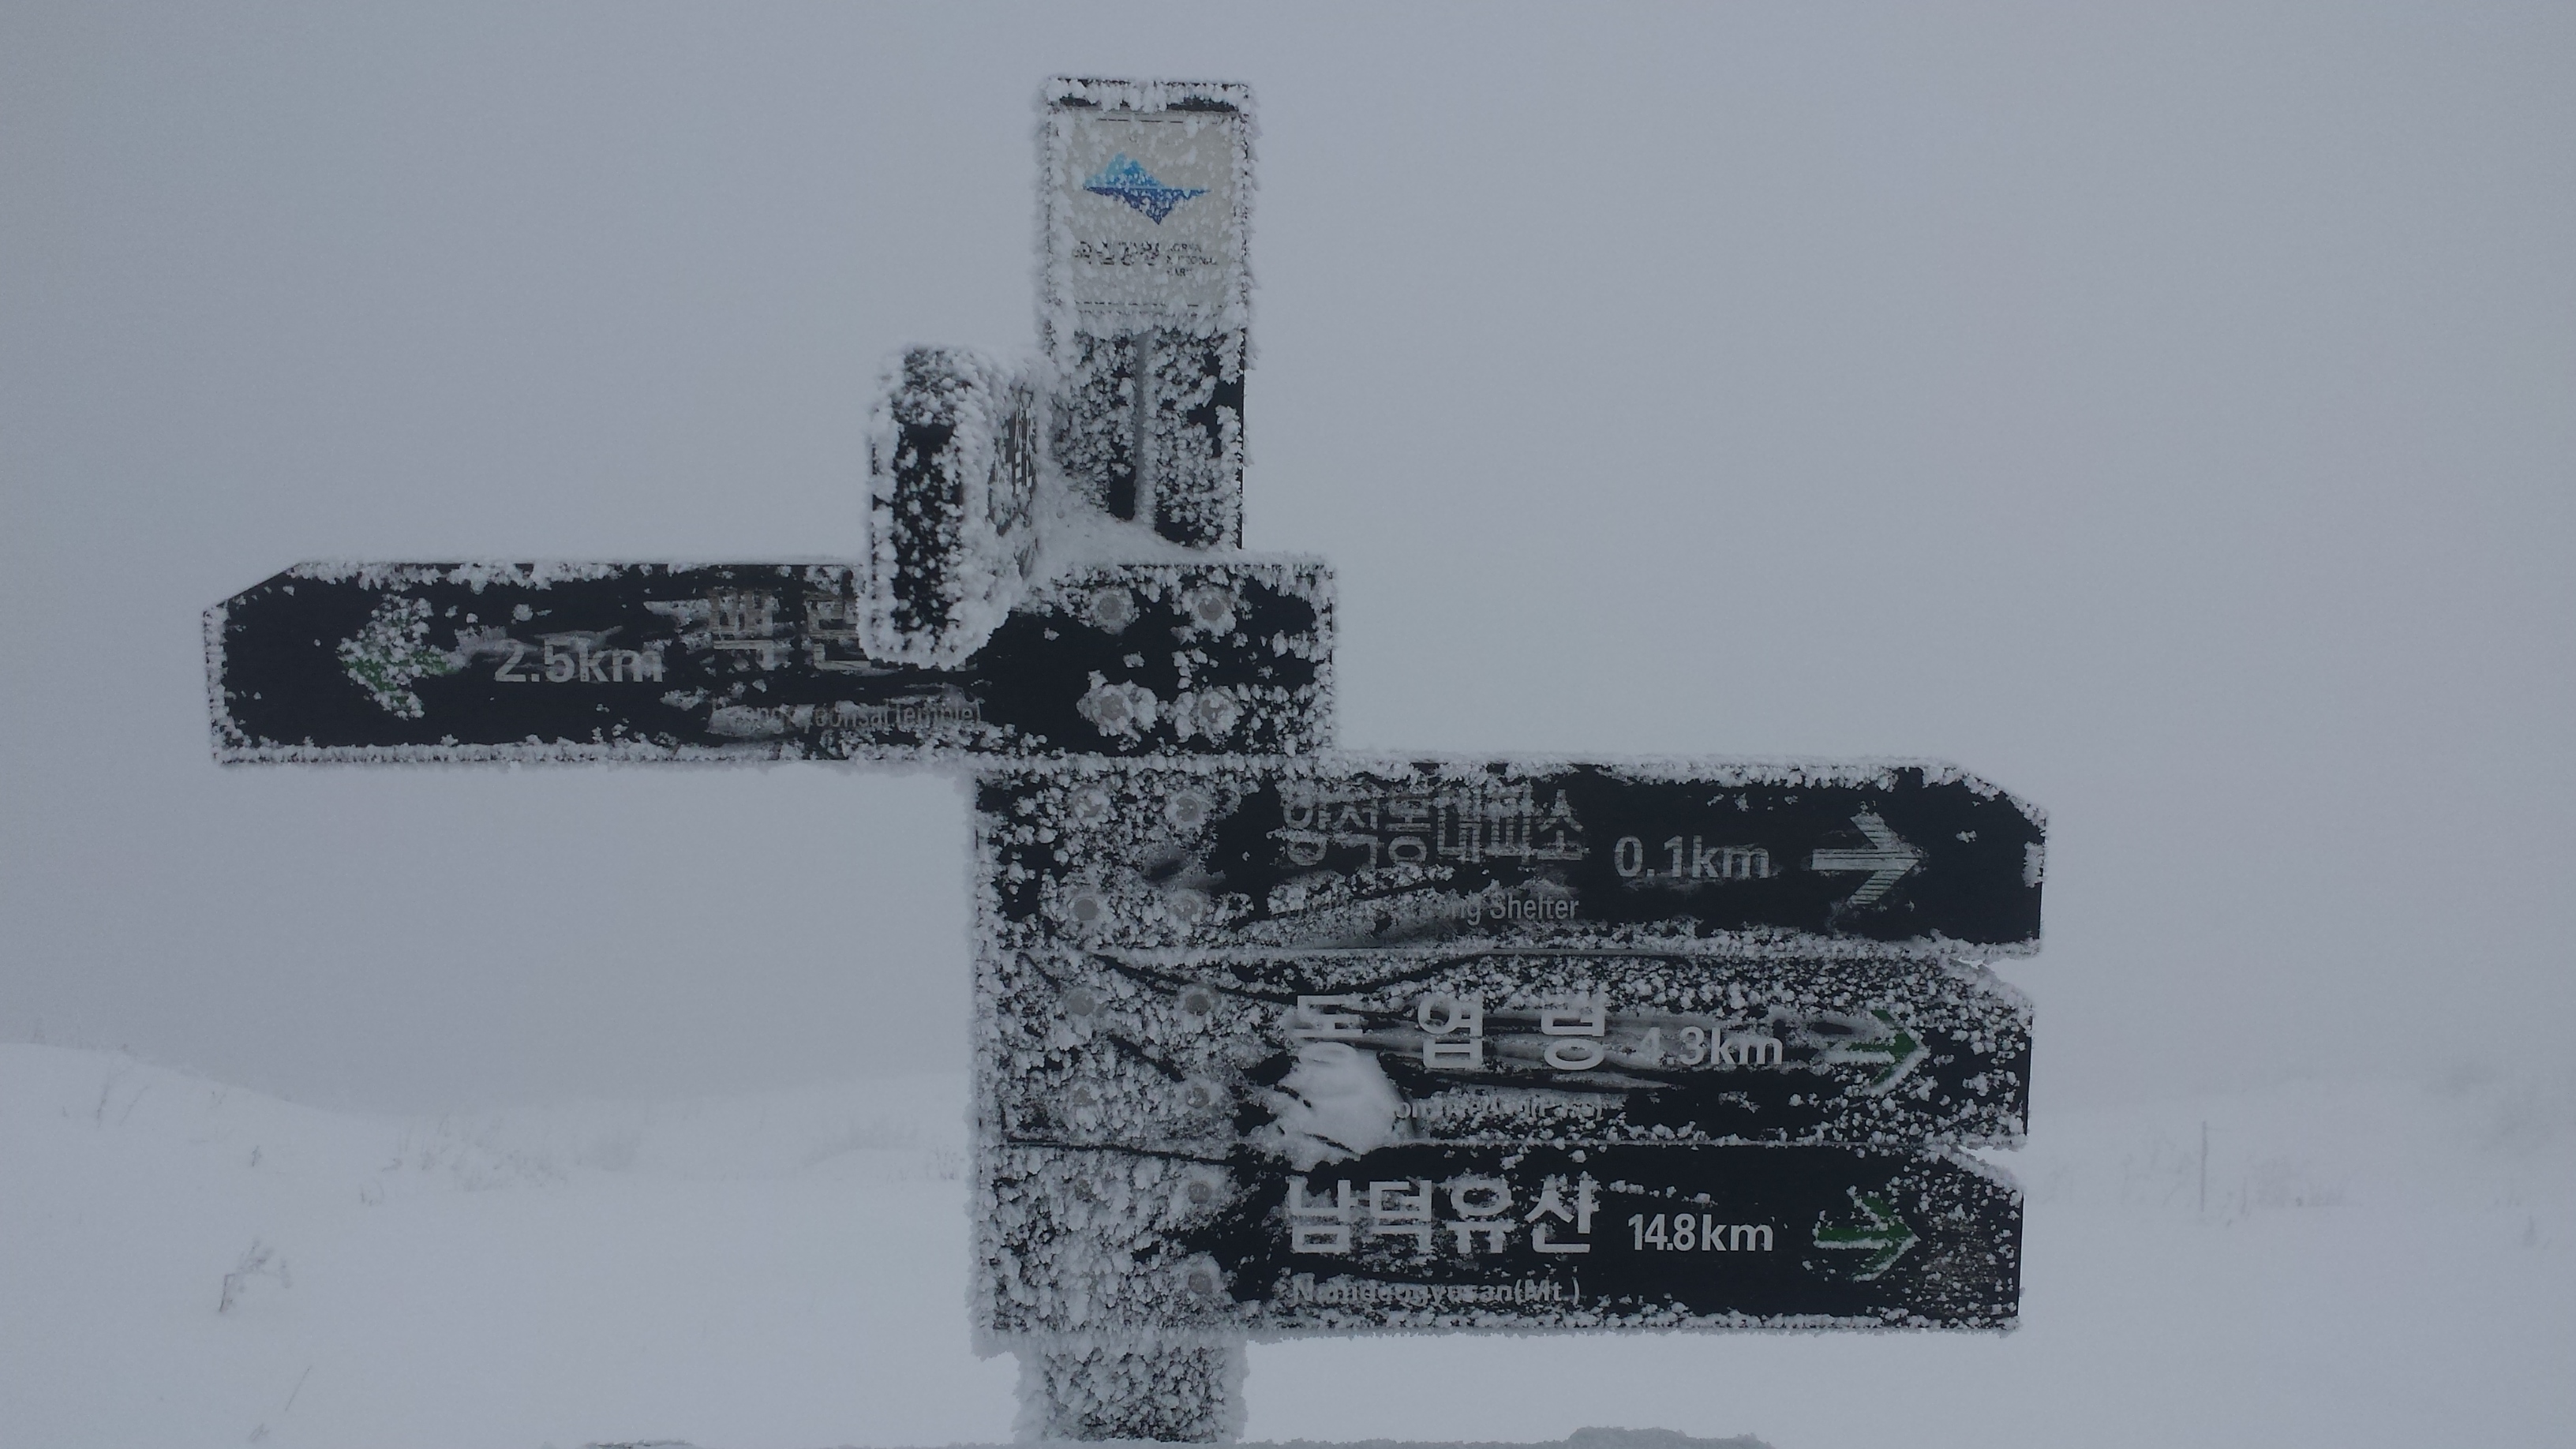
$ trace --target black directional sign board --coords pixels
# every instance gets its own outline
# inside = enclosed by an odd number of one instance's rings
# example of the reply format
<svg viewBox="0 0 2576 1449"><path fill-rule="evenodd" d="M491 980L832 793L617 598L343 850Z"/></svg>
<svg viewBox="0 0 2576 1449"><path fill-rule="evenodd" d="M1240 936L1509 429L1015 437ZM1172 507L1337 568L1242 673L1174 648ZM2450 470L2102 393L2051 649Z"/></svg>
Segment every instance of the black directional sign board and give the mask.
<svg viewBox="0 0 2576 1449"><path fill-rule="evenodd" d="M2005 1177L1949 1153L1951 1145L2017 1145L2028 1108L2029 1007L1982 968L1891 960L1734 960L1706 955L1402 952L1143 960L1062 949L989 955L978 965L978 1172L991 1209L983 1258L992 1332L1009 1334L1198 1329L1285 1333L1448 1327L2008 1326L2017 1304L2018 1196Z"/></svg>
<svg viewBox="0 0 2576 1449"><path fill-rule="evenodd" d="M1950 767L1922 764L1359 762L1341 758L1124 768L1084 763L986 776L977 795L988 926L1005 942L1059 941L1097 950L1377 950L1445 943L1653 947L1870 955L2014 954L2037 948L2044 856L2043 819L2035 808Z"/></svg>
<svg viewBox="0 0 2576 1449"><path fill-rule="evenodd" d="M2026 1122L2031 1017L2025 999L1981 968L1873 960L1729 960L1704 956L1354 953L1167 963L1080 952L1010 952L979 963L979 1112L987 1140L1030 1146L1113 1147L1230 1159L1247 1150L1281 1161L1399 1144L1604 1146L1630 1144L2018 1145Z"/></svg>
<svg viewBox="0 0 2576 1449"><path fill-rule="evenodd" d="M1497 1147L1403 1144L1330 1161L1247 1172L1235 1164L1112 1150L1001 1149L985 1167L980 1318L986 1333L1066 1336L1149 1327L1274 1335L1451 1329L2009 1328L2017 1321L2022 1201L2009 1179L1949 1151L1887 1152L1831 1147Z"/></svg>
<svg viewBox="0 0 2576 1449"><path fill-rule="evenodd" d="M983 647L953 670L871 659L862 646L863 586L844 565L479 564L304 565L256 586L208 612L207 635L216 750L223 760L669 760L1306 751L1330 741L1330 574L1316 561L1237 559L1079 568L1031 590Z"/></svg>

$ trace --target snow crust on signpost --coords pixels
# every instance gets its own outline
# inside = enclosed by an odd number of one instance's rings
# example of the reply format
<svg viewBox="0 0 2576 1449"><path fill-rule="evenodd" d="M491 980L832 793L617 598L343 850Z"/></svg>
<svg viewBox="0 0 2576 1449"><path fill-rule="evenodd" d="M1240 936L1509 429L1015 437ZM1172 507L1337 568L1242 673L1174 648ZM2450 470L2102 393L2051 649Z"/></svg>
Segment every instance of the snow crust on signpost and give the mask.
<svg viewBox="0 0 2576 1449"><path fill-rule="evenodd" d="M1147 762L1070 757L1038 769L988 770L979 798L982 908L1004 947L1052 936L1120 950L1283 952L1489 942L1578 950L1679 950L1773 957L1987 959L2036 951L2045 863L2045 812L1954 765L1920 760L1441 758L1319 752L1265 759L1230 756ZM1478 849L1459 831L1506 830L1510 850ZM1777 908L1728 912L1749 894Z"/></svg>
<svg viewBox="0 0 2576 1449"><path fill-rule="evenodd" d="M871 422L868 443L870 478L868 604L864 619L866 649L873 657L939 668L954 667L975 653L1001 624L1023 589L1036 557L1039 468L1035 389L1026 378L966 349L921 346L906 349L891 367Z"/></svg>
<svg viewBox="0 0 2576 1449"><path fill-rule="evenodd" d="M1993 1149L2019 1147L2026 1132L2031 1006L2021 994L1972 963L1931 970L1905 961L1769 962L1683 954L1417 950L1268 957L1156 956L1026 947L986 957L979 969L977 1035L982 1130L997 1139L1171 1154L1211 1162L1283 1162L1296 1171L1404 1142L1507 1147L1527 1141L1676 1146L1853 1145L1894 1150L1929 1141ZM1291 1003L1326 998L1354 1051L1299 1049L1321 1019ZM1551 1035L1547 1014L1558 1002L1600 1003L1593 1020ZM1559 1066L1543 1054L1563 1042L1582 1050ZM1621 1074L1642 1063L1655 1074L1639 1080Z"/></svg>
<svg viewBox="0 0 2576 1449"><path fill-rule="evenodd" d="M1149 562L1109 562L1127 529L1103 523L1052 548L977 649L946 669L874 656L859 624L869 605L867 570L839 564L315 563L294 567L219 604L204 619L211 728L218 760L240 762L683 761L826 759L963 764L985 756L1296 753L1331 743L1333 581L1319 560L1183 549L1166 543Z"/></svg>
<svg viewBox="0 0 2576 1449"><path fill-rule="evenodd" d="M1248 1368L1242 1340L1188 1336L1123 1335L1093 1338L1021 1352L1020 1413L1014 1430L1023 1442L1128 1440L1185 1443L1230 1442L1239 1439L1245 1418L1242 1385Z"/></svg>
<svg viewBox="0 0 2576 1449"><path fill-rule="evenodd" d="M976 792L977 1328L987 1346L1080 1356L1144 1333L1188 1343L1348 1333L1637 1329L2005 1329L2018 1321L2020 1192L2009 1176L1962 1149L2018 1146L2027 1118L2030 1004L1977 961L2035 946L2045 815L1954 766L1922 761L1427 759L1322 754L1144 762L1072 759L985 771ZM1665 1244L1669 1217L1685 1246L1714 1231L1777 1264L1769 1280L1740 1290L1706 1271L1678 1288L1617 1273L1602 1232ZM1386 1217L1383 1196L1478 1194L1512 1205L1509 1218ZM1506 1275L1451 1260L1448 1235L1487 1232L1544 1253ZM1928 880L1977 909L1926 915L1914 889ZM1775 915L1725 916L1726 892L1778 896ZM1480 1075L1446 1082L1430 1067L1472 1046ZM1702 812L1669 842L1645 824L1676 808ZM1541 1247L1528 1215L1558 1215L1557 1240Z"/></svg>

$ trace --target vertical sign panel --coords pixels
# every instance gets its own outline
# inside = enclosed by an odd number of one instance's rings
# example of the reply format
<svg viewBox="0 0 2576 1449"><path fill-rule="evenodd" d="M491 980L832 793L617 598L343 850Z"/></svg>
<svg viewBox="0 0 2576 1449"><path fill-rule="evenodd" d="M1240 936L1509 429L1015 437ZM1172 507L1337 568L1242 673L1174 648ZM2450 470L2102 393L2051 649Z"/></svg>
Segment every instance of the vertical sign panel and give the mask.
<svg viewBox="0 0 2576 1449"><path fill-rule="evenodd" d="M1057 376L1054 454L1067 479L1115 516L1147 523L1165 538L1202 548L1240 546L1243 391L1249 316L1246 252L1250 193L1250 95L1239 85L1065 79L1050 84L1045 99L1041 337Z"/></svg>

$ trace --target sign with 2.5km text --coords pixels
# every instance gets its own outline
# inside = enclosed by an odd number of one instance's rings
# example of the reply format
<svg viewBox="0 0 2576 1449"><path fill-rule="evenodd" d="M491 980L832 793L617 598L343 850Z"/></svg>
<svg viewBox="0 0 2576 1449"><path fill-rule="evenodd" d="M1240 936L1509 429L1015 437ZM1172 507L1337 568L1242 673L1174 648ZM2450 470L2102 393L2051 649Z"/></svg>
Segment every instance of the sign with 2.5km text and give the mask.
<svg viewBox="0 0 2576 1449"><path fill-rule="evenodd" d="M1314 561L1233 559L1088 567L1032 588L982 648L952 669L872 658L863 644L864 581L843 565L480 564L304 565L245 591L208 612L206 630L217 753L222 760L692 760L1299 751L1330 739L1330 575Z"/></svg>

